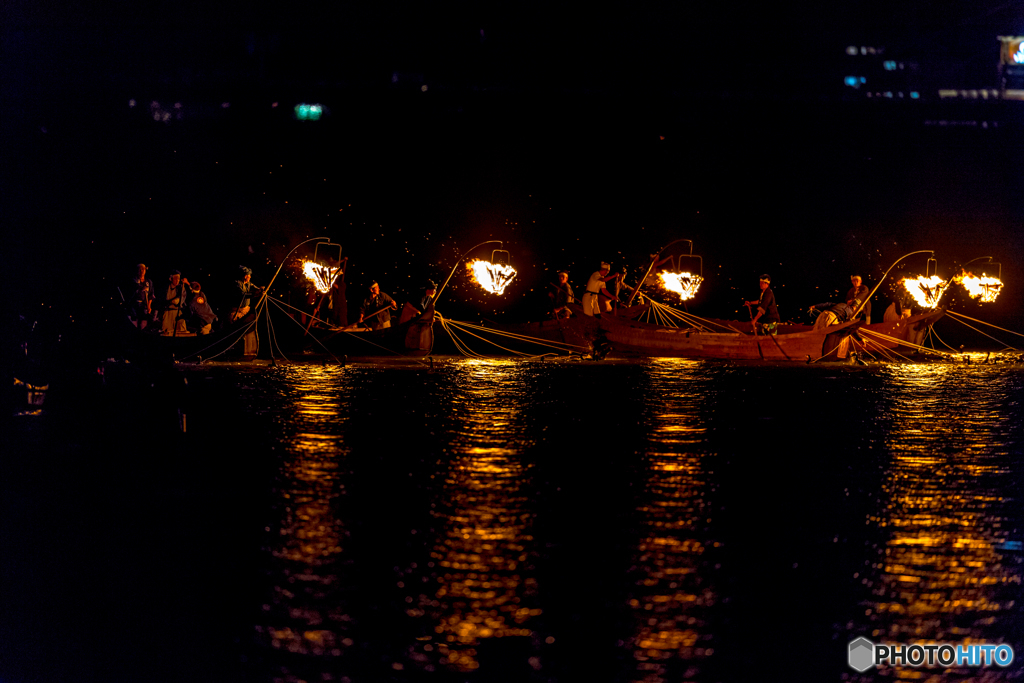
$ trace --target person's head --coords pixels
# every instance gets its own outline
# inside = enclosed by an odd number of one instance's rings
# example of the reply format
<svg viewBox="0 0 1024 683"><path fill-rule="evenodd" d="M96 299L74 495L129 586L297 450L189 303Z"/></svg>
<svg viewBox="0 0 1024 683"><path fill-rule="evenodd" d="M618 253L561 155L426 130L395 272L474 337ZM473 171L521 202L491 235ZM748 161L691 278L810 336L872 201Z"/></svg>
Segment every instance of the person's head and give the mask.
<svg viewBox="0 0 1024 683"><path fill-rule="evenodd" d="M560 284L566 284L568 277L568 272L563 270L558 272L558 279Z"/></svg>
<svg viewBox="0 0 1024 683"><path fill-rule="evenodd" d="M860 287L862 283L862 277L858 274L853 274L850 279L852 284L854 288Z"/></svg>
<svg viewBox="0 0 1024 683"><path fill-rule="evenodd" d="M760 277L759 287L763 290L767 289L770 285L770 276L767 274L762 274Z"/></svg>
<svg viewBox="0 0 1024 683"><path fill-rule="evenodd" d="M146 265L142 263L138 263L136 267L137 278L141 280L145 278L145 276L147 269Z"/></svg>
<svg viewBox="0 0 1024 683"><path fill-rule="evenodd" d="M195 293L199 293L201 289L201 287L199 283L193 280L190 284L191 290Z"/></svg>
<svg viewBox="0 0 1024 683"><path fill-rule="evenodd" d="M250 282L252 273L251 269L245 266L240 266L239 272L242 282L246 283Z"/></svg>
<svg viewBox="0 0 1024 683"><path fill-rule="evenodd" d="M606 262L602 262L599 269L602 274L602 275L607 274L610 270L610 264Z"/></svg>
<svg viewBox="0 0 1024 683"><path fill-rule="evenodd" d="M176 287L179 285L181 278L181 272L178 270L173 270L170 275L169 280L172 286Z"/></svg>
<svg viewBox="0 0 1024 683"><path fill-rule="evenodd" d="M436 284L432 281L428 280L424 287L425 296L433 297L436 292Z"/></svg>
<svg viewBox="0 0 1024 683"><path fill-rule="evenodd" d="M377 296L380 292L380 288L378 283L375 281L370 284L369 290L372 296Z"/></svg>

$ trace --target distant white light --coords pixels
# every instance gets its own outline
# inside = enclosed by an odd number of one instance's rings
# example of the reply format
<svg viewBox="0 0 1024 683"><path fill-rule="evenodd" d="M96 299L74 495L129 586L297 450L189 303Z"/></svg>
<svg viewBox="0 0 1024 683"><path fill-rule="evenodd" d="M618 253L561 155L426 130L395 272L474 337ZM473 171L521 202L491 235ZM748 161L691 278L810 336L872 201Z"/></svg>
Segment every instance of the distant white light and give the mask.
<svg viewBox="0 0 1024 683"><path fill-rule="evenodd" d="M136 100L134 99L130 99L128 105L130 108L134 108L136 105Z"/></svg>
<svg viewBox="0 0 1024 683"><path fill-rule="evenodd" d="M429 87L425 84L421 86L421 92L427 92L428 88Z"/></svg>
<svg viewBox="0 0 1024 683"><path fill-rule="evenodd" d="M1024 40L1018 44L1018 49L1016 53L1012 56L1014 62L1019 64L1024 63Z"/></svg>
<svg viewBox="0 0 1024 683"><path fill-rule="evenodd" d="M855 55L859 52L858 51L856 46L848 46L846 49L846 54L851 55Z"/></svg>

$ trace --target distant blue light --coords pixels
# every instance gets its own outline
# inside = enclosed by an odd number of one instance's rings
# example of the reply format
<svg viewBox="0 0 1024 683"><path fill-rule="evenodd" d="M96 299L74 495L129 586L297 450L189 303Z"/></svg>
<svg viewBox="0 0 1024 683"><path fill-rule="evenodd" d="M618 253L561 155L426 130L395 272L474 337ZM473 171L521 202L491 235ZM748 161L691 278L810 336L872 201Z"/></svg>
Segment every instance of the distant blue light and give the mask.
<svg viewBox="0 0 1024 683"><path fill-rule="evenodd" d="M920 96L918 92L916 91L912 91L909 96L913 99L918 99Z"/></svg>
<svg viewBox="0 0 1024 683"><path fill-rule="evenodd" d="M855 76L846 76L844 79L844 85L857 89L864 80Z"/></svg>
<svg viewBox="0 0 1024 683"><path fill-rule="evenodd" d="M896 70L897 66L896 61L892 60L886 60L882 63L885 70L890 71Z"/></svg>
<svg viewBox="0 0 1024 683"><path fill-rule="evenodd" d="M322 106L318 104L297 104L294 109L296 118L300 120L319 120L322 113Z"/></svg>

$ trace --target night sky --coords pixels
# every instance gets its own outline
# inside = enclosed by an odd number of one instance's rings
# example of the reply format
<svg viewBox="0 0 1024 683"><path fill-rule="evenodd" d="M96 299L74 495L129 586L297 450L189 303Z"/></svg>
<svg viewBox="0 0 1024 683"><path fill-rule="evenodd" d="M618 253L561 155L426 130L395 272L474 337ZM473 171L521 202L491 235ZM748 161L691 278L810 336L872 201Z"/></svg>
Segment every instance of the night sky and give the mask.
<svg viewBox="0 0 1024 683"><path fill-rule="evenodd" d="M1024 34L1024 6L1019 2L830 3L784 7L717 3L592 5L573 11L510 3L473 9L371 4L339 8L318 3L273 6L236 3L42 3L19 0L3 6L2 100L4 257L11 314L88 324L103 318L119 284L143 261L158 284L172 267L203 283L216 306L242 263L264 284L288 249L307 237L323 234L341 243L350 261L350 302L372 278L398 299L415 296L426 277L442 282L463 250L486 239L503 239L521 276L504 301L487 300L457 277L443 312L454 317L540 318L548 303L543 288L566 266L578 291L602 258L634 282L649 253L678 238L692 239L707 281L691 311L716 318L743 314L738 303L757 294L757 275L770 272L783 318L804 321L806 307L845 292L851 271L861 271L870 286L897 257L919 249L935 249L940 275L974 257L993 256L1001 263L1006 292L986 308L960 297L959 310L1020 331L1024 304L1024 186L1019 163L1024 135L1024 102L938 101L939 88L997 88L998 35ZM877 46L907 67L907 99L878 101L843 86L845 75L867 73L874 81L882 56L855 61L847 46ZM294 106L304 102L324 105L321 121L295 121ZM923 275L925 257L915 257L906 272ZM472 255L489 259L491 246Z"/></svg>

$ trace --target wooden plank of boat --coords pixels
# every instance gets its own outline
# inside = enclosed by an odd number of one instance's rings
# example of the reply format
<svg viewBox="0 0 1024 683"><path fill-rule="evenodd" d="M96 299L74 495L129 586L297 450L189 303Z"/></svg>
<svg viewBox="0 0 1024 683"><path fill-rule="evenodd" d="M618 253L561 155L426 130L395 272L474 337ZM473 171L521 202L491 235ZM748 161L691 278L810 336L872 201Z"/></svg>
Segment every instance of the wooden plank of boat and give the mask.
<svg viewBox="0 0 1024 683"><path fill-rule="evenodd" d="M612 346L611 355L681 357L732 360L797 361L817 360L830 348L825 348L826 338L840 339L854 332L862 323L856 321L817 330L809 326L790 325L780 326L780 333L772 336L754 335L741 332L749 324L736 321L718 321L722 328L731 331L714 331L689 327L672 328L608 315L597 318L582 315L582 310L574 306L574 318L513 325L489 322L489 327L546 340L579 345L590 349L599 338L606 339Z"/></svg>
<svg viewBox="0 0 1024 683"><path fill-rule="evenodd" d="M920 346L923 342L929 328L937 321L945 315L945 310L939 309L888 322L874 323L864 326L864 330L886 337L871 336L871 341L886 348L895 349L901 346L897 340Z"/></svg>
<svg viewBox="0 0 1024 683"><path fill-rule="evenodd" d="M431 353L433 346L433 325L435 317L433 303L422 313L406 302L399 324L380 330L359 329L353 325L343 329L317 333L317 339L332 353L338 355L371 356L425 356ZM323 349L318 344L309 349L315 352Z"/></svg>

